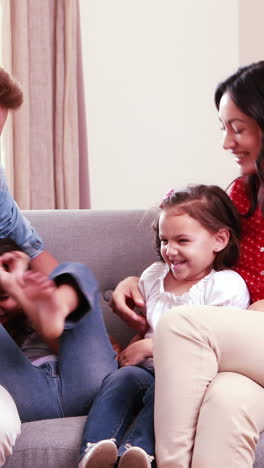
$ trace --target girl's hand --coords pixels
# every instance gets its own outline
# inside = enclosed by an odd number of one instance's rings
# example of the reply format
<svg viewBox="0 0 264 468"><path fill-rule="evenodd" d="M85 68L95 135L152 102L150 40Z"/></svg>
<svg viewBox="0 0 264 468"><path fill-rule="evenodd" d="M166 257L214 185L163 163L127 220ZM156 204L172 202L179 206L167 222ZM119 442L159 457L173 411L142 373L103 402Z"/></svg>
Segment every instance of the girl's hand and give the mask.
<svg viewBox="0 0 264 468"><path fill-rule="evenodd" d="M129 345L120 353L118 357L118 361L121 368L122 367L132 365L136 365L144 361L144 360L153 356L152 339L148 338L144 339L135 342Z"/></svg>

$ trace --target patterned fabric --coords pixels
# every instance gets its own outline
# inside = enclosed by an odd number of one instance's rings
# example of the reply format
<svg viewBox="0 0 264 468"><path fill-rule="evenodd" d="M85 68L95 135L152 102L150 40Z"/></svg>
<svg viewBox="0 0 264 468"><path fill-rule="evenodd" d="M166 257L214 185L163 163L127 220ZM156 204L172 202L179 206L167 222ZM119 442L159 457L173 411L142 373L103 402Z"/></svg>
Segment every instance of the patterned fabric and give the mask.
<svg viewBox="0 0 264 468"><path fill-rule="evenodd" d="M235 269L244 279L246 281L251 297L251 303L264 298L264 219L258 207L250 218L242 218L242 236L240 260L238 265ZM249 201L245 191L245 185L244 178L239 178L234 183L232 187L230 197L240 213L244 214L248 211L249 205Z"/></svg>

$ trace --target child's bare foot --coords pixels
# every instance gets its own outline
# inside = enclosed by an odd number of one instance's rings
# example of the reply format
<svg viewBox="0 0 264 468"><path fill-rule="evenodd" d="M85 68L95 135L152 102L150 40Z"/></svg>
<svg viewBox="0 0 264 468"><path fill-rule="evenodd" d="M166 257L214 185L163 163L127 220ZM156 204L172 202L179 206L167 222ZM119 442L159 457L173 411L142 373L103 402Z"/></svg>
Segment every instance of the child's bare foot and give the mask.
<svg viewBox="0 0 264 468"><path fill-rule="evenodd" d="M56 286L54 282L39 272L26 271L18 285L21 287L21 294L19 294L18 300L24 312L27 316L38 333L42 335L44 338L51 339L58 338L62 333L64 329L64 319L68 312L64 304L59 299Z"/></svg>

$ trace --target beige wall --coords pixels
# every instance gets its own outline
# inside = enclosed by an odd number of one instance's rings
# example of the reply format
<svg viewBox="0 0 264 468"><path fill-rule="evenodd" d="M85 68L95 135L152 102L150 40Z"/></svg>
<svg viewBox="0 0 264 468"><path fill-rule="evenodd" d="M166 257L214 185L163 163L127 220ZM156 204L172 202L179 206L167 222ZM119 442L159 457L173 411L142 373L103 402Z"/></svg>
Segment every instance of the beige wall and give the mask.
<svg viewBox="0 0 264 468"><path fill-rule="evenodd" d="M239 64L246 64L251 62L264 59L264 4L263 0L239 0Z"/></svg>
<svg viewBox="0 0 264 468"><path fill-rule="evenodd" d="M236 69L241 59L251 60L251 48L245 39L247 11L256 1L261 9L261 1L219 0L113 0L80 0L85 78L92 208L148 208L159 202L164 193L173 187L180 187L191 182L217 183L224 187L238 172L232 158L221 149L221 138L218 121L213 102L214 86L224 77Z"/></svg>

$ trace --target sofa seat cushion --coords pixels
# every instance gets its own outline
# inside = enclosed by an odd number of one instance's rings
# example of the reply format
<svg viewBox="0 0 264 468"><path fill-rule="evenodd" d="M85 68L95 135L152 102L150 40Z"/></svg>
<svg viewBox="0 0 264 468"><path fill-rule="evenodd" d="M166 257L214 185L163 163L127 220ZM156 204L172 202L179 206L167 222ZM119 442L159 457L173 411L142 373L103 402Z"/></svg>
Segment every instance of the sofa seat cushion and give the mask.
<svg viewBox="0 0 264 468"><path fill-rule="evenodd" d="M21 434L17 441L12 457L8 457L4 467L29 468L75 468L78 466L79 452L83 429L86 418L84 415L83 417L73 417L58 419L45 420L27 423L23 423Z"/></svg>

